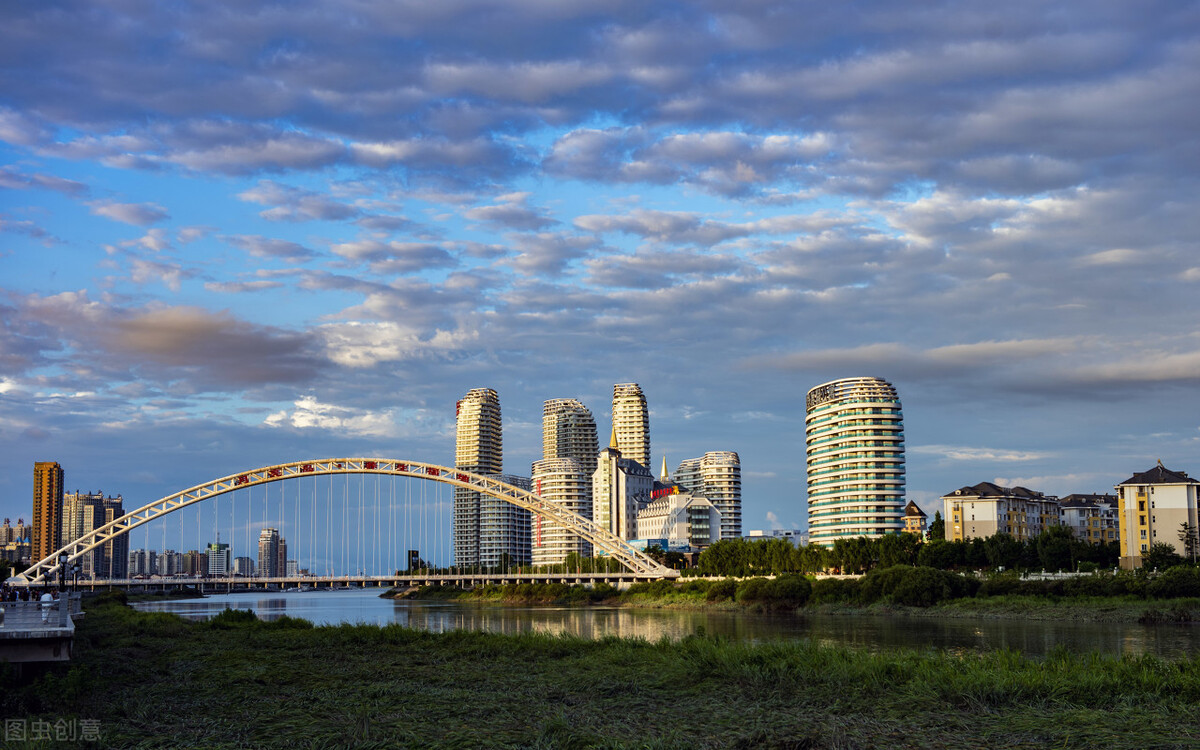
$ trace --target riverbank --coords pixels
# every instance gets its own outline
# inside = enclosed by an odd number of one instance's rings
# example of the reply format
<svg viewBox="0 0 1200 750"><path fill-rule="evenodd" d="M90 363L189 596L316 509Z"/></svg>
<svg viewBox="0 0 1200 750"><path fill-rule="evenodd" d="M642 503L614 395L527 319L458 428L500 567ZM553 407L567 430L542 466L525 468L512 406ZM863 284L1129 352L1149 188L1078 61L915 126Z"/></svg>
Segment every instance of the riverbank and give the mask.
<svg viewBox="0 0 1200 750"><path fill-rule="evenodd" d="M1058 654L1036 661L1011 652L970 655L907 651L872 653L795 643L746 644L702 637L655 643L608 638L595 641L534 635L509 636L470 632L431 633L390 626L315 627L290 617L267 624L244 612L225 614L209 622L190 623L172 615L141 613L112 601L94 604L79 626L74 661L23 688L8 690L3 707L5 716L53 722L60 718L99 720L103 747L494 747L714 748L997 747L1186 747L1200 743L1193 707L1200 701L1200 658L1181 661Z"/></svg>
<svg viewBox="0 0 1200 750"><path fill-rule="evenodd" d="M942 600L924 607L895 602L894 598L868 589L865 597L861 585L839 588L843 582L831 579L830 585L805 588L792 583L773 591L764 578L746 581L693 581L640 584L622 592L606 584L594 587L560 584L530 584L496 585L465 589L436 586L385 592L382 597L434 601L458 601L510 605L599 606L707 611L785 612L830 615L884 615L933 618L980 618L1156 624L1161 623L1200 624L1200 598L1155 599L1129 595L1115 596L1001 594L964 596Z"/></svg>

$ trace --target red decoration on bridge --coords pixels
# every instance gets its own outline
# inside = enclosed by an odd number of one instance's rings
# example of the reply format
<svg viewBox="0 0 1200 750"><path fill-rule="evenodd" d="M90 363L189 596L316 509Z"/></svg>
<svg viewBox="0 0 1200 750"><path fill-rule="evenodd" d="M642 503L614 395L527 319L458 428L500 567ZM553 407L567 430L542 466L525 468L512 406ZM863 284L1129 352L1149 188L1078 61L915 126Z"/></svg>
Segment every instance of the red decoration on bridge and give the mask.
<svg viewBox="0 0 1200 750"><path fill-rule="evenodd" d="M249 482L248 476L243 474L238 476L234 481L234 485L237 486L248 484Z"/></svg>
<svg viewBox="0 0 1200 750"><path fill-rule="evenodd" d="M268 468L267 473L268 477L276 478L282 476L282 469L279 467L273 467L269 469Z"/></svg>
<svg viewBox="0 0 1200 750"><path fill-rule="evenodd" d="M440 474L440 470L436 467L426 467L426 475L438 476Z"/></svg>
<svg viewBox="0 0 1200 750"><path fill-rule="evenodd" d="M309 473L314 471L314 465L310 463L302 464L300 471L304 473Z"/></svg>
<svg viewBox="0 0 1200 750"><path fill-rule="evenodd" d="M457 480L461 482L469 482L469 479L468 475L459 472L456 476Z"/></svg>
<svg viewBox="0 0 1200 750"><path fill-rule="evenodd" d="M395 464L395 469L401 472L405 472L409 471L408 464L402 463Z"/></svg>

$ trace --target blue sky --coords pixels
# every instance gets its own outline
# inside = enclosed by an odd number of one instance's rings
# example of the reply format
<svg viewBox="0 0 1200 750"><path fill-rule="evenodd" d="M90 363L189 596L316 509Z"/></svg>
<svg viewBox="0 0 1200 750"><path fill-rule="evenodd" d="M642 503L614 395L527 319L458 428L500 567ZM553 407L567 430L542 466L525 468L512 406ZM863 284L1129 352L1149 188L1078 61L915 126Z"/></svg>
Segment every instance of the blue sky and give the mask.
<svg viewBox="0 0 1200 750"><path fill-rule="evenodd" d="M240 469L304 457L367 455L452 461L454 401L472 387L495 387L503 402L506 470L523 474L538 455L541 401L572 396L589 404L605 432L613 382L639 381L651 402L654 463L733 449L743 457L745 528L804 526L803 397L808 388L836 377L874 375L895 382L906 409L909 496L932 512L941 493L987 479L1057 494L1103 491L1161 458L1172 469L1200 472L1200 253L1200 74L1200 7L1194 2L855 3L393 2L326 3L16 3L0 8L0 513L29 517L33 460L60 460L70 488L101 489L144 502Z"/></svg>

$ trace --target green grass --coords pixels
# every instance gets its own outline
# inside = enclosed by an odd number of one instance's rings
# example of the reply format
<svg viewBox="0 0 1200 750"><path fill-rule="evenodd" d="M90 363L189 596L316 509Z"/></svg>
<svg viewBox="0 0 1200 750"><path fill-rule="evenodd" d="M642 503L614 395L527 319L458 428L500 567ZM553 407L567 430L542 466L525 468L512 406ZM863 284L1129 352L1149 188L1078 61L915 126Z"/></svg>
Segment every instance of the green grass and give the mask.
<svg viewBox="0 0 1200 750"><path fill-rule="evenodd" d="M695 636L676 643L459 632L437 634L391 626L314 627L298 619L264 623L235 612L206 623L189 623L169 614L135 612L117 602L94 604L79 625L75 661L21 688L7 691L4 716L99 718L104 747L309 748L361 747L516 748L705 748L1070 747L1167 748L1200 746L1195 707L1200 701L1200 656L1185 661L1072 655L1061 651L1038 661L1010 652L967 655L909 651L876 654L797 643L746 644Z"/></svg>

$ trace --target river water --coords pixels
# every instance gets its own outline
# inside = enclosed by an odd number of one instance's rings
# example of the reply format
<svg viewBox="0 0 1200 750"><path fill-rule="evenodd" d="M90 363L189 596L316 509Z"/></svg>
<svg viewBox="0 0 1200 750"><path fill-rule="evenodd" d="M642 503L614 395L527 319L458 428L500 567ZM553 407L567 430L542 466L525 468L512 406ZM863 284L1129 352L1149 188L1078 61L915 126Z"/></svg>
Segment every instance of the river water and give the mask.
<svg viewBox="0 0 1200 750"><path fill-rule="evenodd" d="M781 615L605 607L544 607L380 599L381 588L343 591L220 594L198 599L135 603L139 610L173 612L190 619L207 619L227 608L251 610L267 621L286 614L318 624L361 623L382 625L391 623L436 632L459 629L504 633L537 632L595 638L607 636L678 639L696 632L755 642L808 639L823 644L877 651L901 648L936 649L960 652L1012 649L1037 658L1060 646L1072 652L1141 655L1147 653L1175 660L1200 653L1200 626L988 619L956 619L854 615Z"/></svg>

